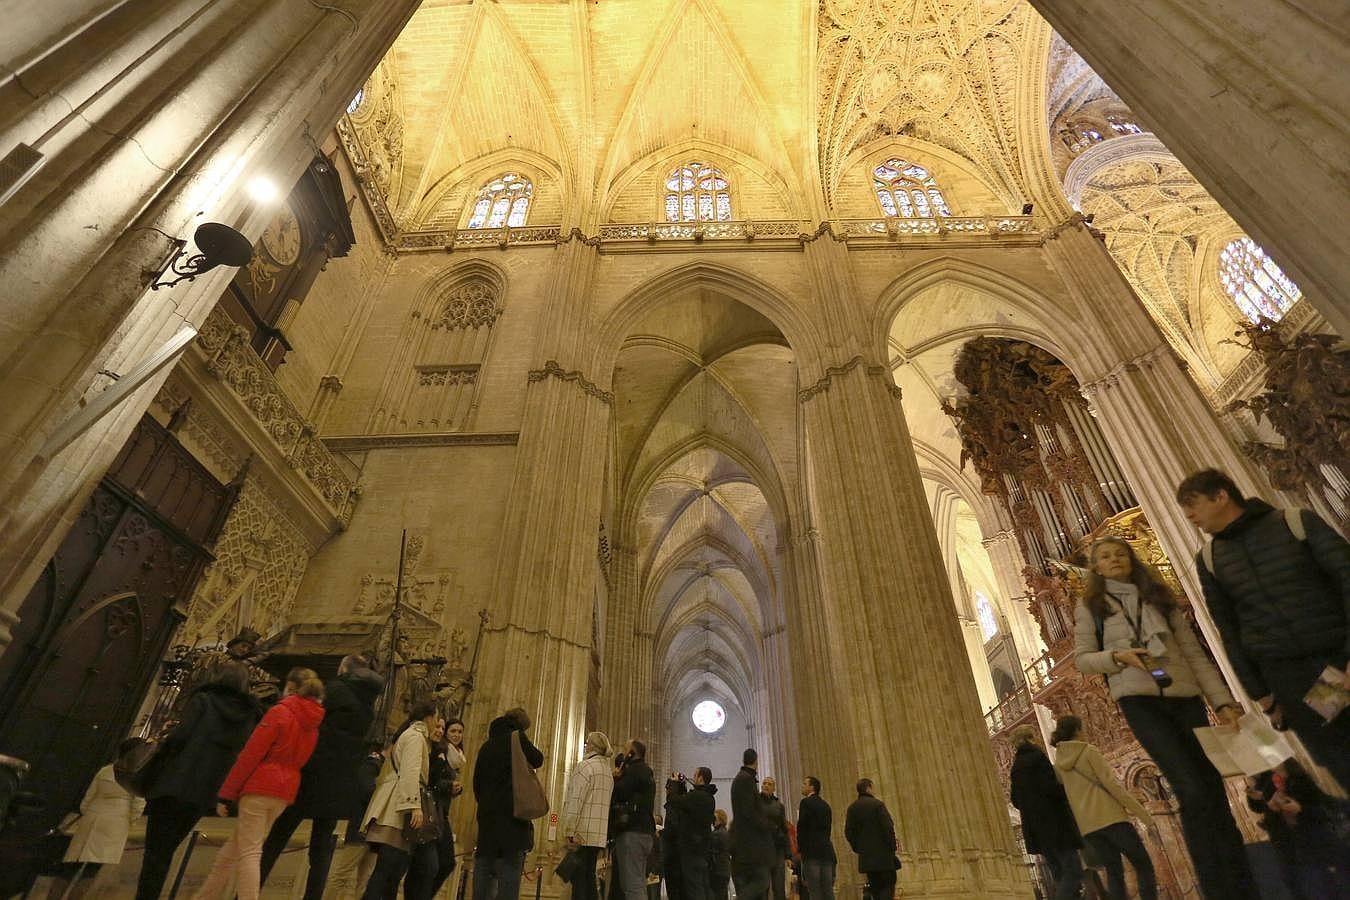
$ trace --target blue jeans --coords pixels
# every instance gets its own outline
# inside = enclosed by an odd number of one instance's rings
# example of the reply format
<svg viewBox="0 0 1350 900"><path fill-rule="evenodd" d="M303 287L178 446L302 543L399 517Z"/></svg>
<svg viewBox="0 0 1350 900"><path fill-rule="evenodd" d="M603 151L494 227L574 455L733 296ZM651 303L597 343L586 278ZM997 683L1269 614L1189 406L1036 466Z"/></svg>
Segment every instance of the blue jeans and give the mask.
<svg viewBox="0 0 1350 900"><path fill-rule="evenodd" d="M834 892L834 883L836 864L823 860L803 859L801 866L802 878L805 884L809 900L833 900Z"/></svg>
<svg viewBox="0 0 1350 900"><path fill-rule="evenodd" d="M475 856L473 878L473 900L490 900L495 896L496 900L518 900L520 889L525 854L524 851L499 857Z"/></svg>
<svg viewBox="0 0 1350 900"><path fill-rule="evenodd" d="M1086 843L1091 846L1096 856L1102 861L1107 874L1108 887L1112 900L1124 900L1128 897L1123 864L1121 858L1122 854L1128 859L1136 874L1140 900L1157 900L1156 877L1152 862L1134 826L1127 822L1117 822L1083 836Z"/></svg>
<svg viewBox="0 0 1350 900"><path fill-rule="evenodd" d="M615 843L615 853L620 887L626 900L647 900L647 889L646 885L647 865L654 840L653 834L631 831L619 833ZM474 900L487 900L475 894Z"/></svg>

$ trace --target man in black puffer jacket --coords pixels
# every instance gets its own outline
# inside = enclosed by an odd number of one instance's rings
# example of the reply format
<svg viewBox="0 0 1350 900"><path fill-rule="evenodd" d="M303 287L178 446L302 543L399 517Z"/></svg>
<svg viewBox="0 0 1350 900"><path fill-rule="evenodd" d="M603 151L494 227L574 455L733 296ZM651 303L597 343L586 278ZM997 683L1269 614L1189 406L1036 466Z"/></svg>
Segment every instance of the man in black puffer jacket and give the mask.
<svg viewBox="0 0 1350 900"><path fill-rule="evenodd" d="M1211 469L1190 474L1177 488L1177 499L1191 522L1211 536L1213 541L1197 557L1197 570L1208 608L1223 639L1224 648L1244 688L1278 727L1292 727L1314 758L1350 790L1350 712L1344 712L1328 723L1302 700L1326 666L1345 672L1350 658L1350 544L1317 515L1309 510L1280 511L1259 499L1245 499L1227 474Z"/></svg>
<svg viewBox="0 0 1350 900"><path fill-rule="evenodd" d="M371 669L367 660L361 655L347 655L339 665L337 677L326 683L323 702L325 713L315 750L301 772L301 782L296 802L281 813L271 828L262 848L261 875L263 884L302 820L308 817L312 822L304 900L322 900L336 845L335 827L339 820L360 820L365 805L355 806L351 789L366 753L367 734L374 719L374 705L384 686L383 678Z"/></svg>

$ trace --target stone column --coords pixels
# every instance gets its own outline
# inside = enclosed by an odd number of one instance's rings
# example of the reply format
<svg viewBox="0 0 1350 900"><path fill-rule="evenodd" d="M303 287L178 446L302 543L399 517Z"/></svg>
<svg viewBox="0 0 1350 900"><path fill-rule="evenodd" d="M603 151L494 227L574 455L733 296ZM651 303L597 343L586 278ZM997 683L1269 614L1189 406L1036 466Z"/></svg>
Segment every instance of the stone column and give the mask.
<svg viewBox="0 0 1350 900"><path fill-rule="evenodd" d="M601 728L616 745L634 737L650 744L657 739L656 722L652 717L655 707L652 675L654 664L654 635L638 617L638 561L635 549L625 542L614 545L614 588L610 595L606 618L605 658L602 664L599 719Z"/></svg>
<svg viewBox="0 0 1350 900"><path fill-rule="evenodd" d="M1096 371L1079 373L1083 392L1140 504L1189 596L1197 601L1202 597L1193 559L1204 538L1187 520L1174 498L1175 486L1190 472L1210 466L1227 471L1243 491L1280 501L1261 471L1235 447L1216 414L1159 333L1102 242L1077 219L1060 228L1045 244L1047 256L1087 318L1110 323L1105 348L1119 352L1116 362L1105 358L1091 362ZM1222 647L1206 610L1196 602L1197 618L1213 651L1222 657ZM1225 658L1221 659L1234 690L1238 687Z"/></svg>
<svg viewBox="0 0 1350 900"><path fill-rule="evenodd" d="M1219 0L1031 0L1035 7L1132 109L1141 114L1166 145L1249 234L1267 249L1341 334L1350 334L1350 261L1336 227L1350 204L1350 160L1345 152L1350 82L1336 74L1350 70L1350 42L1346 41L1344 5L1331 2L1286 3L1279 0L1250 0L1239 7Z"/></svg>
<svg viewBox="0 0 1350 900"><path fill-rule="evenodd" d="M0 94L0 147L35 146L47 159L43 169L0 208L0 282L10 287L0 315L0 392L8 406L0 426L0 524L6 535L0 558L0 649L7 645L14 610L163 381L166 368L54 458L43 455L44 442L80 405L103 368L125 376L185 325L201 325L234 271L223 268L191 283L150 293L143 272L163 270L178 238L189 242L202 221L223 221L255 241L273 212L250 202L243 187L254 176L266 176L282 189L297 179L314 151L310 135L325 134L418 6L417 0L337 0L321 5L232 0L211 3L161 0L148 4L122 4L100 16L69 16L57 10L49 20L21 21Z"/></svg>
<svg viewBox="0 0 1350 900"><path fill-rule="evenodd" d="M1027 586L1022 575L1025 562L1015 535L1009 530L1003 530L990 537L985 538L982 543L989 555L994 572L1000 588L1007 600L1006 620L1017 651L1019 660L1024 668L1044 653L1046 649L1041 637L1039 627L1026 605Z"/></svg>
<svg viewBox="0 0 1350 900"><path fill-rule="evenodd" d="M907 897L1028 897L1031 893L1015 848L964 642L896 386L885 367L856 356L833 367L798 393L809 461L806 489L820 537L820 599L839 654L822 661L853 713L850 733L841 733L829 710L812 710L834 726L825 747L811 747L807 759L829 759L829 772L848 773L851 763L872 779L895 815L905 866L900 879ZM853 752L835 759L835 748L849 744Z"/></svg>

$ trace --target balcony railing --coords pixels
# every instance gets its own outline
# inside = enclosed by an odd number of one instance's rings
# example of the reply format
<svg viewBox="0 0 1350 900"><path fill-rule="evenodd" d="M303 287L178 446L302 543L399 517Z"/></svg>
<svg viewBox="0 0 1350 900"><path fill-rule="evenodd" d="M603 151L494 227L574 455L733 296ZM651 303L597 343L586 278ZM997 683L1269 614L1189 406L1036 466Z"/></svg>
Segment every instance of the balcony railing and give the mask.
<svg viewBox="0 0 1350 900"><path fill-rule="evenodd" d="M995 735L1016 724L1031 712L1034 699L1052 683L1052 670L1059 661L1048 651L1024 668L1024 683L1014 692L1005 697L1000 703L985 714L986 724L991 735Z"/></svg>
<svg viewBox="0 0 1350 900"><path fill-rule="evenodd" d="M221 306L217 306L204 323L195 344L195 352L204 363L206 370L218 379L240 403L254 423L260 428L276 452L322 499L323 503L342 526L349 524L359 490L315 432L315 427L307 422L277 383L272 372L249 344L250 332L234 322Z"/></svg>
<svg viewBox="0 0 1350 900"><path fill-rule="evenodd" d="M803 220L753 220L710 222L661 222L604 224L595 235L587 235L576 229L565 233L560 225L444 230L400 233L393 238L394 248L404 251L443 251L557 244L575 237L597 246L621 249L656 243L716 244L727 245L759 241L784 248L795 247L829 233L837 239L866 244L891 241L939 241L1036 236L1031 216L850 219L833 220L819 225Z"/></svg>

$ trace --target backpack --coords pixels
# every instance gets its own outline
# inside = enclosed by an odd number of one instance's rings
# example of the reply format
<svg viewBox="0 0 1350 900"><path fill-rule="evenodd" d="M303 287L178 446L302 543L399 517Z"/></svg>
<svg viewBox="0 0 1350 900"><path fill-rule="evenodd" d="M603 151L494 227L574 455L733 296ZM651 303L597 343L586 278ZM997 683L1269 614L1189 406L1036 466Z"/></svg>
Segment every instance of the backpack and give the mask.
<svg viewBox="0 0 1350 900"><path fill-rule="evenodd" d="M1298 542L1306 542L1307 537L1302 514L1302 509L1294 507L1283 509L1284 519L1289 530ZM1200 553L1205 568L1211 576L1215 576L1215 568L1213 558L1213 541L1211 537L1203 546Z"/></svg>

